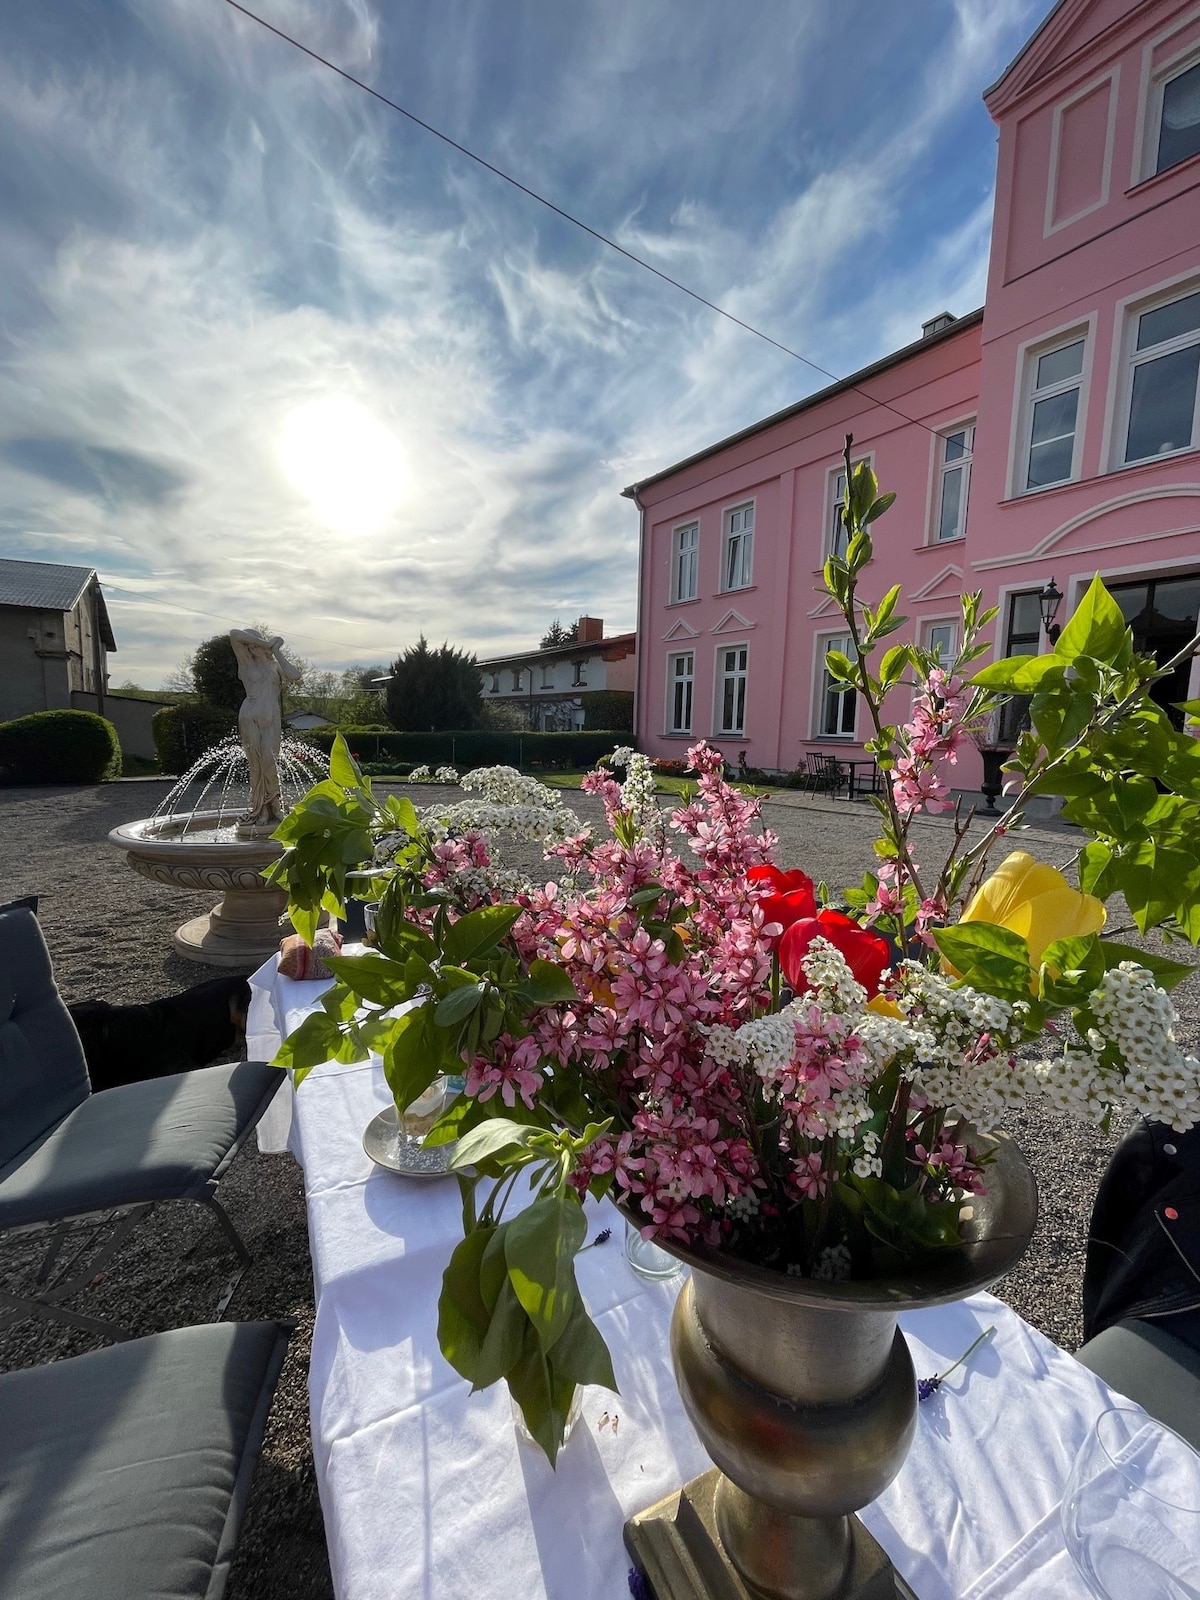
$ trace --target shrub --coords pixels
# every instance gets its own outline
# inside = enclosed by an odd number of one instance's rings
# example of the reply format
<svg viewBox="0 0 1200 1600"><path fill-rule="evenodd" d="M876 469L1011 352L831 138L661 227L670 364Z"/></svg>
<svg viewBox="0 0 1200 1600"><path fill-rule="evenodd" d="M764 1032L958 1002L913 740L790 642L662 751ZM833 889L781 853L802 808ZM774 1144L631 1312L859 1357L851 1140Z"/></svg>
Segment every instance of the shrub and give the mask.
<svg viewBox="0 0 1200 1600"><path fill-rule="evenodd" d="M54 783L92 784L121 775L121 750L114 724L94 713L72 710L37 712L0 725L0 782L10 785Z"/></svg>
<svg viewBox="0 0 1200 1600"><path fill-rule="evenodd" d="M185 702L178 705L164 707L153 717L152 730L162 772L170 774L182 774L210 747L232 733L236 726L236 714L228 709L196 702Z"/></svg>
<svg viewBox="0 0 1200 1600"><path fill-rule="evenodd" d="M598 731L631 732L633 728L633 710L634 698L632 692L614 691L597 691L581 696L585 730Z"/></svg>

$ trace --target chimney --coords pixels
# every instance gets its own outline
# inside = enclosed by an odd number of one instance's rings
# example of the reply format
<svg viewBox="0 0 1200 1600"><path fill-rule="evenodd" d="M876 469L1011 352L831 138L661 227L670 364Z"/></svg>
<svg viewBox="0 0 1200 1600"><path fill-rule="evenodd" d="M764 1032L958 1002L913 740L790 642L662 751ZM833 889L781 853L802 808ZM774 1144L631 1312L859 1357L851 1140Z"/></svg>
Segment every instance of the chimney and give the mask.
<svg viewBox="0 0 1200 1600"><path fill-rule="evenodd" d="M579 643L589 643L601 641L603 637L604 620L587 616L581 616L578 620L578 629L577 638Z"/></svg>
<svg viewBox="0 0 1200 1600"><path fill-rule="evenodd" d="M953 325L958 319L951 313L944 310L922 324L922 338L927 339L939 333Z"/></svg>

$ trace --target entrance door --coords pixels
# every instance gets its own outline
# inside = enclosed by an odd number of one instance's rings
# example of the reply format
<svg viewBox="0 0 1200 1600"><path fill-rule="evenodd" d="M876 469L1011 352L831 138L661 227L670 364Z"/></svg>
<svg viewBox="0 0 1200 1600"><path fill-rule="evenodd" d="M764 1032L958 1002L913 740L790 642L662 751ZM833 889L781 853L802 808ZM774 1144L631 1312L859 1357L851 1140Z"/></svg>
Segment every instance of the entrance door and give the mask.
<svg viewBox="0 0 1200 1600"><path fill-rule="evenodd" d="M1164 665L1195 636L1200 608L1200 573L1187 576L1112 587L1111 591L1132 630L1135 649L1141 654L1153 656L1160 665ZM1184 717L1177 704L1187 699L1192 664L1190 658L1178 665L1171 674L1152 685L1151 694L1177 729L1182 729Z"/></svg>

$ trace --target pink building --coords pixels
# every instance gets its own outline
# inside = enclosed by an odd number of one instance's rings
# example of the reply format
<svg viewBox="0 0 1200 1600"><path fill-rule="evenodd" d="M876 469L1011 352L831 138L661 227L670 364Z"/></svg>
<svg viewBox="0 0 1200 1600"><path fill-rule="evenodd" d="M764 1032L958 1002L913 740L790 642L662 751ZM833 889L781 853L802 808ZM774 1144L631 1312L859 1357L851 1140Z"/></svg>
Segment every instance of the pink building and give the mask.
<svg viewBox="0 0 1200 1600"><path fill-rule="evenodd" d="M830 694L822 665L826 649L842 647L836 612L819 592L821 563L840 537L841 447L846 432L898 502L876 528L876 553L862 590L870 604L896 581L904 586L909 638L950 651L957 641L958 596L972 588L1000 607L994 638L996 655L1048 649L1038 598L1053 580L1064 597L1056 622L1062 624L1097 571L1115 592L1142 650L1166 660L1196 631L1200 581L1200 7L1175 0L1063 0L984 99L999 127L998 173L986 307L965 317L935 316L915 344L626 490L642 511L637 726L641 749L670 757L701 735L757 767L788 771L821 750L852 761L867 734L853 697ZM1200 657L1161 687L1163 704L1200 694ZM980 766L960 765L964 789L978 785ZM1010 738L1022 708L1012 705L1000 742Z"/></svg>

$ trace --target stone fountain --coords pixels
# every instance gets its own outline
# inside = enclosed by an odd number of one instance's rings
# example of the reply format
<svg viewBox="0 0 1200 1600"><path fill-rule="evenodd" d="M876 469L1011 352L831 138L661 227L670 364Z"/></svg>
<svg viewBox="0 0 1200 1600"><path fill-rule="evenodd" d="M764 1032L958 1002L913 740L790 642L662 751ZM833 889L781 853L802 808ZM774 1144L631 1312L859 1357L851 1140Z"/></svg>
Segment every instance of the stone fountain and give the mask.
<svg viewBox="0 0 1200 1600"><path fill-rule="evenodd" d="M191 960L224 967L251 969L275 952L285 929L280 926L288 898L285 891L269 885L261 875L282 853L284 847L270 837L292 802L328 773L324 757L313 748L282 736L281 699L282 682L300 675L282 653L282 639L267 639L252 629L230 631L245 696L238 716L238 734L212 747L180 779L151 816L113 829L108 838L126 851L128 863L144 877L173 887L217 892L222 897L210 912L184 923L172 936L176 951Z"/></svg>

